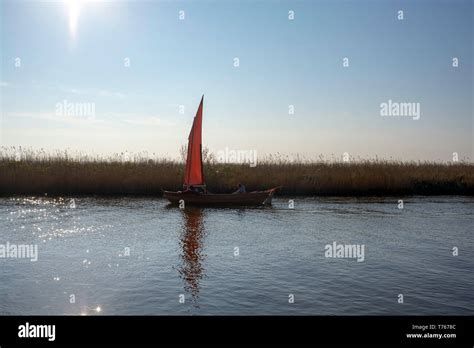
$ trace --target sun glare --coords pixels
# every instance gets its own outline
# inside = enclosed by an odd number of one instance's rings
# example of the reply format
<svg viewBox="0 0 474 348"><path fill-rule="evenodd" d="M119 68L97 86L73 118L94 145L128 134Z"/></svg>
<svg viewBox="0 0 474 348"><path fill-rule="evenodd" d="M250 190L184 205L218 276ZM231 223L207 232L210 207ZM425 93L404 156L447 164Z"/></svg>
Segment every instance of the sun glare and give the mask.
<svg viewBox="0 0 474 348"><path fill-rule="evenodd" d="M68 8L69 22L69 30L70 34L73 39L76 37L78 22L82 1L80 0L65 0L66 4Z"/></svg>

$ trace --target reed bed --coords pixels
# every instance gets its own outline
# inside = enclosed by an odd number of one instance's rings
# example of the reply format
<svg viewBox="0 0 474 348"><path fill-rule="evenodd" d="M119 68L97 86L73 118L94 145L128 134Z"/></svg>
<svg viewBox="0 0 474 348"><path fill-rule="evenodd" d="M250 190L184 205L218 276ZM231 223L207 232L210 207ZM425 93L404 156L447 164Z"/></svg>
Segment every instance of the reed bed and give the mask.
<svg viewBox="0 0 474 348"><path fill-rule="evenodd" d="M206 152L204 173L209 190L217 193L232 192L239 182L245 183L247 190L259 190L279 186L283 187L279 194L285 195L334 196L432 195L474 195L474 164L462 161L454 163L422 162L405 162L382 160L352 160L348 163L340 161L311 161L299 158L295 159L279 156L269 156L259 161L256 167L251 167L247 164L218 163L210 153ZM146 153L132 154L122 153L107 157L86 155L64 151L49 152L10 147L1 147L0 152L0 196L17 195L132 195L161 196L162 189L173 190L181 190L184 173L184 161L155 158Z"/></svg>

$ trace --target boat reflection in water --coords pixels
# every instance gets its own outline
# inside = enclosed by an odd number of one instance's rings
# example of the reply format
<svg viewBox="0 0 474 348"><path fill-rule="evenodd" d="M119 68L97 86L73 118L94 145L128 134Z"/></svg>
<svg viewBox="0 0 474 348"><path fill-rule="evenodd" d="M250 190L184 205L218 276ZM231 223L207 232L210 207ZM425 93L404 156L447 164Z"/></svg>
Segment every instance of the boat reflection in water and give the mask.
<svg viewBox="0 0 474 348"><path fill-rule="evenodd" d="M181 264L178 268L181 277L184 281L184 290L191 295L191 299L194 306L199 308L198 302L200 286L199 285L200 281L204 275L203 270L203 264L205 256L202 252L203 246L203 240L205 236L205 231L203 221L204 214L202 209L198 208L187 208L181 211L183 219L183 226L180 237L180 245L182 250L181 257Z"/></svg>

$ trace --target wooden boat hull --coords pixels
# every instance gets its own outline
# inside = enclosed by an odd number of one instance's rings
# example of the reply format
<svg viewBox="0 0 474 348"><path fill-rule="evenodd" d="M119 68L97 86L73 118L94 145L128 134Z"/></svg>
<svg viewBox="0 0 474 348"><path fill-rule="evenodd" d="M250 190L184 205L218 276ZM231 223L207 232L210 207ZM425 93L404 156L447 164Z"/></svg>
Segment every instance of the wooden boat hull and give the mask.
<svg viewBox="0 0 474 348"><path fill-rule="evenodd" d="M164 191L164 197L170 201L173 204L179 205L181 200L184 201L185 206L188 205L215 205L232 205L247 206L270 205L273 197L273 195L277 188L273 188L265 191L259 191L237 194L223 194L201 193L184 192L178 191L179 192Z"/></svg>

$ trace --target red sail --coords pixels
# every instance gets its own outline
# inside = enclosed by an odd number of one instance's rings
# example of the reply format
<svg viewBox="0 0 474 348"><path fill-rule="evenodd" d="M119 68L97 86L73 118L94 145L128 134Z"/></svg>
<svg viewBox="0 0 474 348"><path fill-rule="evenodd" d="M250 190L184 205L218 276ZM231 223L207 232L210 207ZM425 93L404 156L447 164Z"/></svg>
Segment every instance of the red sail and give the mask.
<svg viewBox="0 0 474 348"><path fill-rule="evenodd" d="M202 157L202 121L203 101L203 97L202 97L198 110L194 119L193 125L190 132L188 140L188 144L186 166L185 174L184 185L188 187L191 185L205 185L203 172Z"/></svg>

